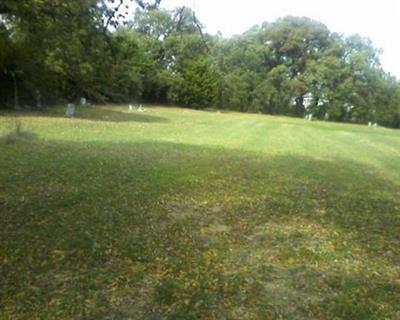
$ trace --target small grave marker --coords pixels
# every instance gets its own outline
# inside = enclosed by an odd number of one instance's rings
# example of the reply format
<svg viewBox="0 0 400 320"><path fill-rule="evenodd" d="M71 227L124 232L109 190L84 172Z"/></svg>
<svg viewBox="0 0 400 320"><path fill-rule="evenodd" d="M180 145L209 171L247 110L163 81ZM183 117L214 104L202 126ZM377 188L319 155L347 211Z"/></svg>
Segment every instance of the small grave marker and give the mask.
<svg viewBox="0 0 400 320"><path fill-rule="evenodd" d="M76 114L76 108L75 104L74 104L71 103L67 105L66 114L67 117L74 117Z"/></svg>

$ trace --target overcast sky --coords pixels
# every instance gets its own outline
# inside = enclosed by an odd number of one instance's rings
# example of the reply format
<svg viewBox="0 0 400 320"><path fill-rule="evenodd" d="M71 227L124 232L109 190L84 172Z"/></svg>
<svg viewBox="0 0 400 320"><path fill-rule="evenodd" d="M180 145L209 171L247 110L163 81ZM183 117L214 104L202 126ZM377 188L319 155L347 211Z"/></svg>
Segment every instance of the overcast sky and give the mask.
<svg viewBox="0 0 400 320"><path fill-rule="evenodd" d="M214 34L220 30L225 37L242 33L254 25L266 21L271 22L280 17L288 15L306 16L323 23L332 31L348 35L356 33L369 38L374 42L375 46L384 50L381 59L384 69L400 78L400 0L277 0L247 0L243 1L227 0L162 0L161 6L167 9L172 9L178 6L187 6L194 7L199 19L205 26L207 32Z"/></svg>

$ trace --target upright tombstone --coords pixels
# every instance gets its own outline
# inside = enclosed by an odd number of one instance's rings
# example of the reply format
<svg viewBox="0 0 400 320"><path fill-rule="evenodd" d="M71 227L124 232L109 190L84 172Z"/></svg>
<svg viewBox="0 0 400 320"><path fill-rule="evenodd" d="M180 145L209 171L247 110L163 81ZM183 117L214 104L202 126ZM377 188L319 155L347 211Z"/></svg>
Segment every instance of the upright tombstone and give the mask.
<svg viewBox="0 0 400 320"><path fill-rule="evenodd" d="M130 103L129 105L129 109L128 107L129 112L132 112L133 111L133 107Z"/></svg>
<svg viewBox="0 0 400 320"><path fill-rule="evenodd" d="M81 97L80 100L80 105L82 106L86 106L87 104L87 99L85 97Z"/></svg>
<svg viewBox="0 0 400 320"><path fill-rule="evenodd" d="M76 114L76 108L75 104L74 104L71 103L67 105L66 114L67 117L74 117Z"/></svg>
<svg viewBox="0 0 400 320"><path fill-rule="evenodd" d="M304 108L307 110L311 107L312 103L314 98L313 99L313 94L311 93L306 93L303 98L303 99Z"/></svg>
<svg viewBox="0 0 400 320"><path fill-rule="evenodd" d="M368 127L371 127L372 126L372 122L370 120L368 123Z"/></svg>

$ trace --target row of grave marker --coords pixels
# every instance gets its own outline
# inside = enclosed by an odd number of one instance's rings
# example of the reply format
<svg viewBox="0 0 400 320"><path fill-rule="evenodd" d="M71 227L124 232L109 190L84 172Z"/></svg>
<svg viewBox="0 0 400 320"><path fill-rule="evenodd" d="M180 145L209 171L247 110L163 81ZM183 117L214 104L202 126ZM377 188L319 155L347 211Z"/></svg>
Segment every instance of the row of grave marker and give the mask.
<svg viewBox="0 0 400 320"><path fill-rule="evenodd" d="M131 103L128 107L128 111L131 112L137 111L139 112L143 112L147 111L143 106L141 103L139 106L132 106Z"/></svg>
<svg viewBox="0 0 400 320"><path fill-rule="evenodd" d="M378 127L378 125L375 121L374 123L370 121L369 121L367 125L369 126L367 127ZM311 114L307 114L305 117L306 120L311 121L312 121L313 115Z"/></svg>
<svg viewBox="0 0 400 320"><path fill-rule="evenodd" d="M76 116L77 112L76 111L76 105L72 103L68 103L67 106L65 114L68 117L72 117ZM128 111L131 112L137 111L140 112L146 112L147 110L148 109L144 108L142 104L138 105L139 106L134 106L130 104L128 107ZM88 104L86 98L81 98L80 101L80 105L83 106L88 106L91 104Z"/></svg>
<svg viewBox="0 0 400 320"><path fill-rule="evenodd" d="M76 108L75 104L69 104L67 105L66 114L67 117L74 117L76 114ZM131 104L129 104L128 109L129 112L135 112L133 111L143 112L147 111L143 106L142 104L138 105L139 106L134 106ZM89 105L87 102L86 98L81 98L80 101L80 105L85 106ZM372 123L370 120L368 123L368 127L378 127L378 123ZM312 121L313 115L311 114L307 114L305 118L306 120L311 121Z"/></svg>
<svg viewBox="0 0 400 320"><path fill-rule="evenodd" d="M68 103L70 104L67 104L66 112L65 113L67 117L73 117L77 115L76 109L76 105L72 103ZM85 97L81 97L79 101L79 105L81 106L90 107L91 105L87 100Z"/></svg>

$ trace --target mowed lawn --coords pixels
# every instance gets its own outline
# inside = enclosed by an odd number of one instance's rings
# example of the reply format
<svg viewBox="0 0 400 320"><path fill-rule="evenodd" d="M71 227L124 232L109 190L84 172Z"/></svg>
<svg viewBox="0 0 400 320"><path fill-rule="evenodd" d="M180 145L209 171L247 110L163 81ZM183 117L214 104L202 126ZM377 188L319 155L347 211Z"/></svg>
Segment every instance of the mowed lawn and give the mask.
<svg viewBox="0 0 400 320"><path fill-rule="evenodd" d="M91 109L79 109L80 115L73 119L64 118L62 107L42 113L0 113L0 204L0 319L360 319L400 319L400 131L356 125L306 121L301 119L234 113L224 113L153 107L142 113L128 113L127 107L98 107ZM22 127L22 134L12 133L17 123Z"/></svg>

